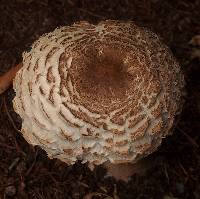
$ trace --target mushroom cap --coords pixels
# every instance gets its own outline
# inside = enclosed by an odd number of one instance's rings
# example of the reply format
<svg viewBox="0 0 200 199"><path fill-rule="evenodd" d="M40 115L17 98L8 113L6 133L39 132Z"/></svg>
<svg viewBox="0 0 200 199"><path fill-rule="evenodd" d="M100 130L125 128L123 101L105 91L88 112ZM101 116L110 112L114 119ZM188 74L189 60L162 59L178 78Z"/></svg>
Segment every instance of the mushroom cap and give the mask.
<svg viewBox="0 0 200 199"><path fill-rule="evenodd" d="M53 32L43 35L32 46L30 52L23 53L23 66L14 79L14 88L16 95L13 101L15 111L22 117L22 133L25 139L32 145L38 145L45 150L50 158L57 158L69 164L74 164L76 160L82 160L83 163L88 162L93 165L98 165L108 161L116 163L134 162L156 150L164 137L170 133L175 117L181 111L184 80L183 75L178 64L167 47L160 40L157 35L143 28L139 27L132 22L124 22L107 20L95 25L85 22L79 22L69 26L57 28Z"/></svg>

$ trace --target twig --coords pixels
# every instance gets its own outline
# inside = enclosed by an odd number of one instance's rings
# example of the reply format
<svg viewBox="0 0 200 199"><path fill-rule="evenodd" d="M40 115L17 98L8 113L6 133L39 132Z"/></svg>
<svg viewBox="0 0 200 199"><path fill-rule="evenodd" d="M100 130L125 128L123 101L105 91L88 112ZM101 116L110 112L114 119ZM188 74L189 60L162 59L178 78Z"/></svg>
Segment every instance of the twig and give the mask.
<svg viewBox="0 0 200 199"><path fill-rule="evenodd" d="M3 97L3 103L6 113L7 114L10 121L13 127L16 131L21 133L21 131L17 129L17 128L14 121L11 116L7 107L7 103L6 102L5 97ZM17 151L23 152L19 150L20 148L15 138L15 144Z"/></svg>
<svg viewBox="0 0 200 199"><path fill-rule="evenodd" d="M20 159L18 156L17 158L15 158L13 162L11 164L8 169L9 171L9 172L19 163Z"/></svg>
<svg viewBox="0 0 200 199"><path fill-rule="evenodd" d="M16 125L11 116L8 110L7 105L5 98L6 97L3 97L4 109L5 107L6 114L7 114L10 121L13 127L16 131L21 133L21 131L17 129Z"/></svg>
<svg viewBox="0 0 200 199"><path fill-rule="evenodd" d="M101 193L96 192L92 192L87 194L82 198L85 199L91 199L95 196L99 196L99 197L103 196L108 197L108 195Z"/></svg>
<svg viewBox="0 0 200 199"><path fill-rule="evenodd" d="M105 19L105 17L94 13L88 10L82 8L78 8L78 10L79 10L90 15L101 19Z"/></svg>
<svg viewBox="0 0 200 199"><path fill-rule="evenodd" d="M36 150L34 160L32 164L29 168L25 174L26 177L29 175L35 165L37 158L38 152L37 148Z"/></svg>
<svg viewBox="0 0 200 199"><path fill-rule="evenodd" d="M199 148L199 146L195 140L186 133L178 126L177 128L188 140L194 147Z"/></svg>
<svg viewBox="0 0 200 199"><path fill-rule="evenodd" d="M166 164L164 164L164 172L167 179L168 185L169 183L169 177L167 169Z"/></svg>
<svg viewBox="0 0 200 199"><path fill-rule="evenodd" d="M71 6L75 6L74 2L71 0L67 0L67 1Z"/></svg>
<svg viewBox="0 0 200 199"><path fill-rule="evenodd" d="M115 183L114 185L113 198L114 199L120 199L118 195L117 194L117 187Z"/></svg>
<svg viewBox="0 0 200 199"><path fill-rule="evenodd" d="M90 188L88 187L90 186L85 183L78 181L78 183L81 187L82 186L86 188Z"/></svg>
<svg viewBox="0 0 200 199"><path fill-rule="evenodd" d="M186 176L188 177L189 176L187 172L183 166L179 161L178 163L181 169L185 175Z"/></svg>
<svg viewBox="0 0 200 199"><path fill-rule="evenodd" d="M1 110L3 106L3 100L1 100L0 109Z"/></svg>

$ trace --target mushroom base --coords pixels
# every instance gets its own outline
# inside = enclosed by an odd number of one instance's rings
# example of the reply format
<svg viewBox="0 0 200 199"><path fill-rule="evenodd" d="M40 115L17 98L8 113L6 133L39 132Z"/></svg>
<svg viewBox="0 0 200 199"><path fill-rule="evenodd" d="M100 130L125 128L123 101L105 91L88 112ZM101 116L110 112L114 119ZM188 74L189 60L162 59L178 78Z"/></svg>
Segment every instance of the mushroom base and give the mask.
<svg viewBox="0 0 200 199"><path fill-rule="evenodd" d="M125 163L115 164L108 162L104 163L103 165L107 170L107 176L111 176L115 178L117 180L122 180L126 182L128 182L133 175L136 174L137 174L141 176L145 175L145 173L153 167L154 163L154 161L153 160L149 158L145 158L135 163Z"/></svg>

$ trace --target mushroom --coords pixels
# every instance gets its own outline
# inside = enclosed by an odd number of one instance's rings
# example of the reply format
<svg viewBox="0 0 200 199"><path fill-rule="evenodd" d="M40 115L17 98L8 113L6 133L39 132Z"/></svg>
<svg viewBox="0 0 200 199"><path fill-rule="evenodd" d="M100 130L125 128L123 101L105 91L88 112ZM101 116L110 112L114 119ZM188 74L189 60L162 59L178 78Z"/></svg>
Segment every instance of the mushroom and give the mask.
<svg viewBox="0 0 200 199"><path fill-rule="evenodd" d="M33 44L30 52L23 53L23 66L18 72L14 80L14 88L16 95L13 101L14 109L22 117L22 127L21 131L25 139L32 145L38 145L45 150L50 158L57 158L70 165L80 160L84 163L88 162L91 167L97 165L110 163L114 165L133 163L155 151L161 143L162 139L172 132L172 126L176 116L181 111L184 80L180 67L167 46L163 44L156 34L136 25L132 22L126 22L107 20L94 25L87 22L79 22L72 25L58 28L52 32L42 36Z"/></svg>

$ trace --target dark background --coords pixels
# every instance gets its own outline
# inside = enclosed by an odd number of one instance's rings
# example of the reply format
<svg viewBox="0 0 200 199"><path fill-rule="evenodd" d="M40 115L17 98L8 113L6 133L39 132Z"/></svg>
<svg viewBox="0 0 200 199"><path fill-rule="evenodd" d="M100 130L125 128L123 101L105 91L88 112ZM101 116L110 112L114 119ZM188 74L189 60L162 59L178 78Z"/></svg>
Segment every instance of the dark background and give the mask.
<svg viewBox="0 0 200 199"><path fill-rule="evenodd" d="M200 193L200 113L200 40L194 40L195 36L200 34L200 0L96 0L14 0L0 1L0 74L6 71L12 66L20 62L22 58L22 52L29 49L32 42L44 33L51 31L57 27L63 25L69 25L76 21L85 20L95 23L105 19L112 19L133 20L137 24L148 28L161 36L164 42L168 45L179 62L185 74L187 95L183 111L175 129L174 134L165 139L161 147L151 157L155 163L144 176L134 175L131 180L127 184L121 181L117 182L111 178L103 178L105 171L101 168L97 168L92 173L86 166L78 163L73 166L68 166L57 160L49 160L46 156L45 152L37 147L33 148L25 141L17 130L20 129L21 122L19 117L14 112L12 106L12 100L14 96L14 91L10 89L0 97L0 199L6 198L53 199L77 199L81 198L88 199L96 198L119 199L200 199Z"/></svg>

